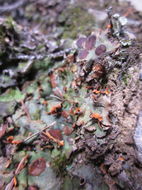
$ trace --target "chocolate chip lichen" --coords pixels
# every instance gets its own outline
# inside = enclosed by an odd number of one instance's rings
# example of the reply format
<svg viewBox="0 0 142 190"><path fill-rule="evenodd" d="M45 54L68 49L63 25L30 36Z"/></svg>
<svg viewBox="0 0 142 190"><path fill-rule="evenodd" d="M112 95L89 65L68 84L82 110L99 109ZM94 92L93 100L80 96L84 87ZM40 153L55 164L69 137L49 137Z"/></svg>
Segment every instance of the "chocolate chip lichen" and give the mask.
<svg viewBox="0 0 142 190"><path fill-rule="evenodd" d="M103 31L102 33L98 35L92 34L87 37L86 36L82 36L76 41L76 45L78 50L78 60L87 60L87 61L96 59L97 58L105 53L113 50L117 47L116 43L112 43L107 37Z"/></svg>

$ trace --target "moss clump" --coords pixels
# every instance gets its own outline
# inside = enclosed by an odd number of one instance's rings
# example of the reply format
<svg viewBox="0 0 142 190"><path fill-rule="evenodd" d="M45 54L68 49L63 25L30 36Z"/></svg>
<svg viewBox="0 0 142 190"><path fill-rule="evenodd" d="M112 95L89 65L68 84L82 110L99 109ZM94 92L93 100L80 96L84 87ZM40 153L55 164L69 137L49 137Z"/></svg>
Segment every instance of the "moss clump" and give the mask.
<svg viewBox="0 0 142 190"><path fill-rule="evenodd" d="M56 149L55 148L52 152L52 156L51 154L52 160L51 165L53 169L61 174L65 168L67 160L65 153L60 150Z"/></svg>
<svg viewBox="0 0 142 190"><path fill-rule="evenodd" d="M33 69L38 70L47 70L52 64L52 63L51 59L47 57L48 58L46 58L42 60L36 61L33 66Z"/></svg>
<svg viewBox="0 0 142 190"><path fill-rule="evenodd" d="M82 33L88 35L90 33L90 29L93 27L95 22L93 16L89 14L86 10L80 7L71 7L67 9L69 10L64 10L62 14L60 15L59 20L62 26L64 23L64 32L62 37L65 38L76 38L79 33Z"/></svg>
<svg viewBox="0 0 142 190"><path fill-rule="evenodd" d="M123 73L122 76L122 81L124 82L125 86L127 86L130 78L131 78L127 73Z"/></svg>
<svg viewBox="0 0 142 190"><path fill-rule="evenodd" d="M19 27L14 21L12 18L13 17L7 17L6 19L2 18L4 19L1 19L0 24L0 42L1 44L0 49L0 53L1 51L4 52L5 48L8 46L14 47L12 46L16 44L20 45L19 44L19 32L18 34Z"/></svg>

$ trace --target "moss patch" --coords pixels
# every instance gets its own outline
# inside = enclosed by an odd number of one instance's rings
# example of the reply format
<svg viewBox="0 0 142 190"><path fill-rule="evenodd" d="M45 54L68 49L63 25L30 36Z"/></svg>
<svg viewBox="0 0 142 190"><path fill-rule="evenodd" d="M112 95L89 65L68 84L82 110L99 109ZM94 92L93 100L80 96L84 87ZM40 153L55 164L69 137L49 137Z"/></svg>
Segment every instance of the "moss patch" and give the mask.
<svg viewBox="0 0 142 190"><path fill-rule="evenodd" d="M90 33L90 29L95 25L95 21L93 17L84 9L80 7L71 7L67 9L69 10L64 10L62 14L60 15L59 20L60 24L63 25L64 23L64 32L62 37L65 38L76 38L79 33L81 33L86 34L86 35Z"/></svg>

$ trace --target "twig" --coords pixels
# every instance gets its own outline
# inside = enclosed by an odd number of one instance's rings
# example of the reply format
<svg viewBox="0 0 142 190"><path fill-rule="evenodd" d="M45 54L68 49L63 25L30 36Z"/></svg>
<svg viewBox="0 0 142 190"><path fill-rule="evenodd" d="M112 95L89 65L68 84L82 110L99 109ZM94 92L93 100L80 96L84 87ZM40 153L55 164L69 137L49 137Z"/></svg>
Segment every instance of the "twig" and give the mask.
<svg viewBox="0 0 142 190"><path fill-rule="evenodd" d="M29 121L31 121L31 117L30 116L29 111L25 105L23 99L21 102L22 108L26 115Z"/></svg>
<svg viewBox="0 0 142 190"><path fill-rule="evenodd" d="M24 157L20 162L17 167L15 171L15 174L13 177L12 178L9 184L8 183L5 189L6 190L12 190L14 186L15 186L14 181L16 178L16 176L15 175L18 175L25 166L26 164L27 158L28 160L29 155L28 155L24 156Z"/></svg>
<svg viewBox="0 0 142 190"><path fill-rule="evenodd" d="M26 164L27 158L28 160L29 155L25 155L27 156L24 156L18 165L15 172L15 175L18 175L25 166Z"/></svg>
<svg viewBox="0 0 142 190"><path fill-rule="evenodd" d="M55 125L56 122L54 122L49 125L45 127L40 131L35 133L32 135L28 137L23 141L24 143L31 139L32 138L39 135L40 133L54 125Z"/></svg>
<svg viewBox="0 0 142 190"><path fill-rule="evenodd" d="M22 6L26 5L29 1L27 0L19 0L14 3L9 5L1 6L0 7L0 14L4 14L3 13L12 11Z"/></svg>
<svg viewBox="0 0 142 190"><path fill-rule="evenodd" d="M5 190L12 190L14 186L14 178L12 178L12 180L6 185Z"/></svg>
<svg viewBox="0 0 142 190"><path fill-rule="evenodd" d="M45 53L47 54L39 54L37 55L33 54L29 55L23 54L18 54L15 56L10 57L10 59L19 60L26 60L24 61L28 60L32 60L30 61L35 60L42 60L46 58L47 57L53 59L55 59L59 57L63 57L66 53L68 53L76 49L72 48L67 48L69 49L58 51L60 52L57 52L49 54Z"/></svg>
<svg viewBox="0 0 142 190"><path fill-rule="evenodd" d="M48 132L44 133L46 132L42 132L42 134L49 138L51 140L58 144L60 146L64 146L64 141L63 140L59 140L55 138Z"/></svg>

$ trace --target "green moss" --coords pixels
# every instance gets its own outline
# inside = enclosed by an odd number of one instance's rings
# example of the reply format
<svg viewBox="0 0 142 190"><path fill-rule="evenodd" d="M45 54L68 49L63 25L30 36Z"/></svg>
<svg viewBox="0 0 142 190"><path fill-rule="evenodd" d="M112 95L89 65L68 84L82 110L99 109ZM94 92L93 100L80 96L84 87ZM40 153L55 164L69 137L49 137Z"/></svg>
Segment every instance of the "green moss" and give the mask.
<svg viewBox="0 0 142 190"><path fill-rule="evenodd" d="M94 25L95 22L93 17L84 9L80 7L70 7L72 8L68 8L68 10L64 10L62 14L61 14L59 18L59 22L63 25L64 22L64 32L62 37L65 38L76 38L79 33L82 33L87 35L89 34L91 29Z"/></svg>
<svg viewBox="0 0 142 190"><path fill-rule="evenodd" d="M49 58L45 58L45 59L38 61L35 62L33 66L34 69L37 70L47 70L52 64L51 59Z"/></svg>
<svg viewBox="0 0 142 190"><path fill-rule="evenodd" d="M10 35L12 35L14 38L15 33L16 34L18 38L18 33L17 33L19 29L12 17L7 17L5 20L4 18L0 24L0 42L5 44L5 38Z"/></svg>
<svg viewBox="0 0 142 190"><path fill-rule="evenodd" d="M51 154L52 159L52 163L51 164L52 168L58 172L62 173L62 172L64 169L66 165L67 159L65 153L60 150L56 149L55 148L52 152L52 156Z"/></svg>
<svg viewBox="0 0 142 190"><path fill-rule="evenodd" d="M128 84L128 80L129 82L130 76L128 74L124 73L122 77L122 80L127 87Z"/></svg>

